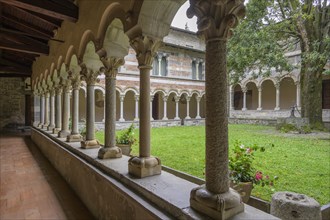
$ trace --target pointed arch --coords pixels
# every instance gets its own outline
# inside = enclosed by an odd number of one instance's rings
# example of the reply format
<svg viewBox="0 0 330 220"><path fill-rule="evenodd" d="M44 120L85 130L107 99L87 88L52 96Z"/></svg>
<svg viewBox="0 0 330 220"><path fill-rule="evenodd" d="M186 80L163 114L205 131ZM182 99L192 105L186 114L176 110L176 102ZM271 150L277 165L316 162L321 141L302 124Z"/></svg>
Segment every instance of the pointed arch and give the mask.
<svg viewBox="0 0 330 220"><path fill-rule="evenodd" d="M93 42L95 49L96 49L97 42L93 33L91 30L86 30L83 34L81 38L81 40L79 45L78 54L77 53L79 61L80 60L82 60L85 53L86 48L89 43L89 42Z"/></svg>

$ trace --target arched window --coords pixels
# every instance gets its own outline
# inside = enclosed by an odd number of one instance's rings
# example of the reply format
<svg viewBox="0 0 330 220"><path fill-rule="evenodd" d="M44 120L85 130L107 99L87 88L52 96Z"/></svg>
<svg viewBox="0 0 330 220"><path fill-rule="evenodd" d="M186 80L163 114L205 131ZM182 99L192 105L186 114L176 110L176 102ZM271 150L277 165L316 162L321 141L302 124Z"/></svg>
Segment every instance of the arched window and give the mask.
<svg viewBox="0 0 330 220"><path fill-rule="evenodd" d="M197 73L196 68L196 61L192 61L192 79L196 79L197 77L196 71Z"/></svg>
<svg viewBox="0 0 330 220"><path fill-rule="evenodd" d="M203 64L201 61L198 66L198 78L199 80L203 80Z"/></svg>
<svg viewBox="0 0 330 220"><path fill-rule="evenodd" d="M167 76L167 61L166 57L162 57L161 62L161 76Z"/></svg>
<svg viewBox="0 0 330 220"><path fill-rule="evenodd" d="M152 75L158 75L158 71L159 73L158 68L159 68L158 65L159 67L158 61L158 57L156 56L155 58L154 56L153 63Z"/></svg>

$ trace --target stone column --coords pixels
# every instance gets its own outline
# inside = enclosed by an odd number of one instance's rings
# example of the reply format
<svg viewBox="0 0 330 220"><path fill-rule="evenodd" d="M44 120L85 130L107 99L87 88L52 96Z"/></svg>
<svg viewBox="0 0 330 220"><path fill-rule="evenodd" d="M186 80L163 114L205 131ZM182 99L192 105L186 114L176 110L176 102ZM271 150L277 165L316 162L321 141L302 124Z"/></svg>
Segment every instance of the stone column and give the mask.
<svg viewBox="0 0 330 220"><path fill-rule="evenodd" d="M105 105L106 107L105 98L105 94L103 94L104 104L104 109L103 114L104 112L104 118L103 116L102 122L106 123L105 122L105 118L106 112Z"/></svg>
<svg viewBox="0 0 330 220"><path fill-rule="evenodd" d="M150 98L150 120L153 121L154 119L152 115L153 111L152 113L152 105L154 97L154 96L151 95Z"/></svg>
<svg viewBox="0 0 330 220"><path fill-rule="evenodd" d="M130 158L128 166L129 173L140 178L160 174L161 172L161 163L159 159L150 155L150 103L150 71L152 68L152 63L155 52L159 46L159 41L146 36L139 36L131 40L131 44L132 48L136 51L136 57L138 61L140 73L140 122L139 131L140 129L139 138L139 156Z"/></svg>
<svg viewBox="0 0 330 220"><path fill-rule="evenodd" d="M199 63L198 65L198 59L196 59L195 64L196 74L196 78L194 79L199 79L199 65L198 67Z"/></svg>
<svg viewBox="0 0 330 220"><path fill-rule="evenodd" d="M258 88L258 106L257 110L260 111L262 110L262 88L260 85Z"/></svg>
<svg viewBox="0 0 330 220"><path fill-rule="evenodd" d="M58 134L58 137L62 138L66 138L69 134L70 136L69 124L70 106L70 86L71 88L70 82L71 84L70 80L67 80L66 84L63 87L63 101L62 120L62 126L61 130Z"/></svg>
<svg viewBox="0 0 330 220"><path fill-rule="evenodd" d="M61 131L62 123L61 124L62 116L62 108L61 110L62 102L61 98L62 96L62 88L58 87L56 89L56 93L55 108L56 106L55 113L55 128L53 130L53 134L57 134Z"/></svg>
<svg viewBox="0 0 330 220"><path fill-rule="evenodd" d="M197 108L197 112L196 119L201 119L200 112L200 103L201 97L197 97L196 95Z"/></svg>
<svg viewBox="0 0 330 220"><path fill-rule="evenodd" d="M119 99L120 97L120 116L119 120L120 122L124 122L125 120L123 116L124 107L123 103L124 104L125 95L120 95Z"/></svg>
<svg viewBox="0 0 330 220"><path fill-rule="evenodd" d="M281 110L280 109L280 84L278 83L275 84L276 92L276 106L274 110L277 111Z"/></svg>
<svg viewBox="0 0 330 220"><path fill-rule="evenodd" d="M296 87L296 105L299 111L301 108L301 91L300 82L298 81L295 83Z"/></svg>
<svg viewBox="0 0 330 220"><path fill-rule="evenodd" d="M72 83L72 114L71 112L72 118L72 128L71 133L67 138L67 142L81 142L83 138L82 137L79 132L78 124L79 120L79 98L80 80L80 76L79 72L73 73L75 72L69 72Z"/></svg>
<svg viewBox="0 0 330 220"><path fill-rule="evenodd" d="M104 69L105 79L106 80L105 85L106 89L105 100L105 113L106 111L105 120L105 136L104 147L100 148L98 154L98 158L102 159L113 158L117 158L122 157L122 153L121 149L116 146L116 77L118 72L118 68L124 64L124 58L117 58L111 57L109 58L102 58L101 60L105 67Z"/></svg>
<svg viewBox="0 0 330 220"><path fill-rule="evenodd" d="M187 117L186 115L185 119L191 119L190 114L190 104L189 106L190 101L190 97L186 96L185 99L186 97L187 107Z"/></svg>
<svg viewBox="0 0 330 220"><path fill-rule="evenodd" d="M41 127L44 129L48 129L49 123L49 103L50 105L49 98L49 93L48 91L45 95L45 113L44 117L45 117L43 126Z"/></svg>
<svg viewBox="0 0 330 220"><path fill-rule="evenodd" d="M161 67L162 55L158 54L157 56L158 60L158 76L161 76Z"/></svg>
<svg viewBox="0 0 330 220"><path fill-rule="evenodd" d="M230 111L231 111L235 110L234 103L234 90L232 86L230 86L230 93L229 91L230 99Z"/></svg>
<svg viewBox="0 0 330 220"><path fill-rule="evenodd" d="M90 69L84 65L82 65L82 79L86 81L87 87L86 108L86 140L82 141L81 142L81 146L83 149L96 148L100 147L99 142L99 141L95 139L95 85L98 80L97 77L99 75L99 71L97 71Z"/></svg>
<svg viewBox="0 0 330 220"><path fill-rule="evenodd" d="M242 111L246 111L247 110L246 105L246 98L247 88L243 88L242 90L243 94L243 106Z"/></svg>
<svg viewBox="0 0 330 220"><path fill-rule="evenodd" d="M50 121L49 125L47 129L49 131L53 131L53 130L55 127L55 91L53 88L50 92Z"/></svg>
<svg viewBox="0 0 330 220"><path fill-rule="evenodd" d="M167 104L168 96L164 96L163 98L164 108L164 115L162 119L163 120L168 120L167 113Z"/></svg>
<svg viewBox="0 0 330 220"><path fill-rule="evenodd" d="M39 128L43 128L41 127L43 126L45 122L44 118L45 120L44 116L45 118L44 114L45 116L45 95L41 93L40 98L40 122L38 126Z"/></svg>
<svg viewBox="0 0 330 220"><path fill-rule="evenodd" d="M231 28L235 27L238 22L238 18L243 16L245 9L243 1L227 1L205 0L190 1L191 5L187 12L189 18L197 15L199 33L204 36L206 44L206 53L205 57L206 75L205 87L206 103L206 116L205 120L206 142L205 184L192 190L190 200L190 204L192 208L209 216L215 219L227 219L245 210L244 205L240 196L237 192L229 188L228 153L228 119L227 108L228 102L227 95L228 91L227 82L226 56L227 52L227 40L231 34Z"/></svg>
<svg viewBox="0 0 330 220"><path fill-rule="evenodd" d="M179 105L180 97L175 96L176 110L176 115L174 119L176 120L180 120L179 115Z"/></svg>
<svg viewBox="0 0 330 220"><path fill-rule="evenodd" d="M134 96L135 100L135 116L134 121L138 121L139 119L138 113L139 105L139 95L136 95Z"/></svg>

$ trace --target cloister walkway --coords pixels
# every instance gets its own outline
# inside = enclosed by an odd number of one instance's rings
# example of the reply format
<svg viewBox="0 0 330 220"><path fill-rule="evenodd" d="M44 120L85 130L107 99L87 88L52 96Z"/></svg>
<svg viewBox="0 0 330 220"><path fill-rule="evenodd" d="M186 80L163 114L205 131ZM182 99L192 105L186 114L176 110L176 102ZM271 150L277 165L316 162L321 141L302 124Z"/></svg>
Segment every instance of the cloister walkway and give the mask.
<svg viewBox="0 0 330 220"><path fill-rule="evenodd" d="M9 134L0 134L0 141L0 219L6 220L13 219L69 219L94 219L91 214L85 206L79 199L66 182L32 142L29 135Z"/></svg>

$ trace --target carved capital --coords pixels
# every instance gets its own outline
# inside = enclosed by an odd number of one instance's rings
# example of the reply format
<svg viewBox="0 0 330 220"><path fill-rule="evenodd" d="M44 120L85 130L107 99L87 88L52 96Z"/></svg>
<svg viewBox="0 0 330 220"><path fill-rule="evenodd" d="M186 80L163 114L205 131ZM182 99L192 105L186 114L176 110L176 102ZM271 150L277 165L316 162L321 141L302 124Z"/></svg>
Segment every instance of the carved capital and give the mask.
<svg viewBox="0 0 330 220"><path fill-rule="evenodd" d="M50 96L55 96L55 89L53 88L51 89L50 90Z"/></svg>
<svg viewBox="0 0 330 220"><path fill-rule="evenodd" d="M118 72L118 68L123 65L125 64L125 62L124 58L108 57L102 57L101 60L102 64L103 62L104 67L101 68L101 71L104 71L105 76L108 77L112 78L116 78L116 76Z"/></svg>
<svg viewBox="0 0 330 220"><path fill-rule="evenodd" d="M145 36L141 36L141 35L137 37L130 41L131 47L135 50L137 59L139 64L139 68L152 68L153 58L156 54L156 52L159 47L162 43L160 40L151 37Z"/></svg>
<svg viewBox="0 0 330 220"><path fill-rule="evenodd" d="M176 96L174 99L177 104L180 100L180 97Z"/></svg>
<svg viewBox="0 0 330 220"><path fill-rule="evenodd" d="M61 95L62 93L62 88L59 86L58 85L55 89L56 96L57 95Z"/></svg>
<svg viewBox="0 0 330 220"><path fill-rule="evenodd" d="M69 79L65 79L61 78L60 84L62 87L62 91L65 92L69 92L71 88L71 80Z"/></svg>
<svg viewBox="0 0 330 220"><path fill-rule="evenodd" d="M135 95L135 97L134 95L135 101L139 101L139 95Z"/></svg>
<svg viewBox="0 0 330 220"><path fill-rule="evenodd" d="M190 0L190 6L187 11L188 18L197 17L197 22L198 34L204 35L206 41L218 39L225 40L232 36L232 29L236 27L238 23L239 18L244 17L245 11L244 0Z"/></svg>
<svg viewBox="0 0 330 220"><path fill-rule="evenodd" d="M79 72L71 71L68 72L68 77L71 81L72 87L72 89L76 90L80 88L81 82L81 74L80 76Z"/></svg>
<svg viewBox="0 0 330 220"><path fill-rule="evenodd" d="M97 78L100 74L100 71L95 71L86 67L86 65L82 64L81 69L82 67L81 75L81 79L85 81L86 81L87 86L88 85L94 85L99 82L99 79Z"/></svg>
<svg viewBox="0 0 330 220"><path fill-rule="evenodd" d="M167 102L168 98L168 96L163 96L163 101L166 102Z"/></svg>
<svg viewBox="0 0 330 220"><path fill-rule="evenodd" d="M245 93L246 93L248 89L246 88L248 87L242 87L242 92Z"/></svg>
<svg viewBox="0 0 330 220"><path fill-rule="evenodd" d="M119 100L120 98L120 102L124 102L125 96L126 95L120 95Z"/></svg>

